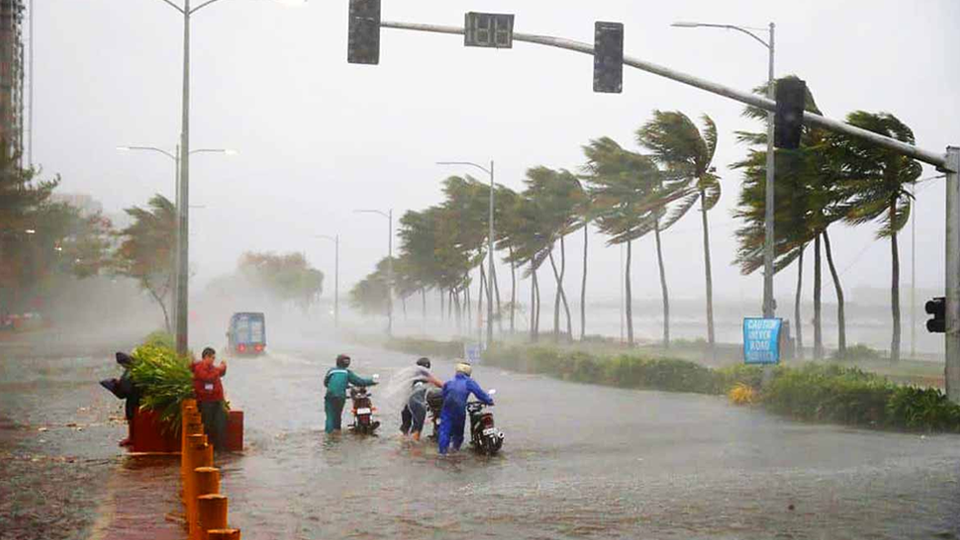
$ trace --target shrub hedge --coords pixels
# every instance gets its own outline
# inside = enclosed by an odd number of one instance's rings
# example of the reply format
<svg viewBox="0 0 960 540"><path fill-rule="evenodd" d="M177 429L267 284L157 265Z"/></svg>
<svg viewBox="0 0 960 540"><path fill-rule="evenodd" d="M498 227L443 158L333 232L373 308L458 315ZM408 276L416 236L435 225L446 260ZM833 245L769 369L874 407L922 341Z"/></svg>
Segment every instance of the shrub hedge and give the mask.
<svg viewBox="0 0 960 540"><path fill-rule="evenodd" d="M940 389L898 386L885 378L856 368L817 364L807 364L800 367L777 366L764 383L764 370L757 366L736 365L718 369L712 369L690 361L664 358L650 358L633 354L603 356L551 347L495 346L484 353L484 362L511 370L546 374L566 380L628 388L707 394L724 394L739 384L756 389L760 405L772 412L800 420L830 422L866 427L953 432L960 433L960 406L949 401Z"/></svg>

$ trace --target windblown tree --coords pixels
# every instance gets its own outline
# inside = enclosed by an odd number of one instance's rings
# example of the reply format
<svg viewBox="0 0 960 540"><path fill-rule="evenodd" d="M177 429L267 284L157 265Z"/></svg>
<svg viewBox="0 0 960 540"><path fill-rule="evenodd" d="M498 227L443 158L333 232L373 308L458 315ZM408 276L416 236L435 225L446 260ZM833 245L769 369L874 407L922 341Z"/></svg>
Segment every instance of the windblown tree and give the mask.
<svg viewBox="0 0 960 540"><path fill-rule="evenodd" d="M374 271L352 287L349 293L349 302L351 306L365 315L379 315L386 312L389 289L388 282L388 270L389 260L386 256L378 262Z"/></svg>
<svg viewBox="0 0 960 540"><path fill-rule="evenodd" d="M174 253L177 222L176 209L171 201L158 194L150 199L146 208L132 207L124 210L134 220L131 225L119 232L122 241L114 257L113 265L117 274L135 279L140 287L150 295L162 310L166 331L171 332L168 304L173 289L176 272Z"/></svg>
<svg viewBox="0 0 960 540"><path fill-rule="evenodd" d="M652 120L640 128L637 133L638 143L652 152L652 156L673 180L693 189L691 194L679 200L672 210L671 218L678 219L684 215L698 202L700 206L703 240L706 298L707 333L709 347L713 352L715 345L711 264L708 219L707 214L718 202L721 194L721 186L712 163L717 144L717 129L711 118L705 114L701 117L704 127L702 131L682 112L664 112L656 110Z"/></svg>
<svg viewBox="0 0 960 540"><path fill-rule="evenodd" d="M537 341L539 336L540 302L540 291L537 271L547 259L552 245L551 236L547 227L540 219L540 208L533 199L521 194L513 200L513 208L510 210L512 217L503 223L504 237L498 244L508 250L507 261L513 266L529 265L523 274L531 278L530 319L529 333L531 341Z"/></svg>
<svg viewBox="0 0 960 540"><path fill-rule="evenodd" d="M845 178L843 190L848 199L845 221L854 225L870 222L880 222L877 238L889 238L891 253L891 306L893 325L890 354L892 361L899 361L901 346L901 322L899 284L900 267L897 234L908 223L912 204L911 186L916 183L922 172L922 167L916 160L877 146L867 141L849 136L833 135L831 139L838 159L842 164L842 173ZM892 114L857 111L847 115L847 123L911 144L915 144L914 134L910 128Z"/></svg>
<svg viewBox="0 0 960 540"><path fill-rule="evenodd" d="M523 194L535 208L540 231L549 245L547 257L557 284L554 307L554 335L556 340L560 333L560 308L562 303L566 317L567 337L572 339L572 324L569 303L564 290L564 279L566 267L565 236L582 227L583 223L578 214L585 202L587 196L577 177L571 172L564 170L554 170L542 166L529 169L525 181L526 189ZM553 253L558 243L560 248L560 262L559 269Z"/></svg>
<svg viewBox="0 0 960 540"><path fill-rule="evenodd" d="M238 264L239 273L245 276L254 284L261 287L269 294L283 303L292 302L306 312L322 293L324 274L319 270L312 268L301 253L276 254L269 252L247 252L242 255Z"/></svg>
<svg viewBox="0 0 960 540"><path fill-rule="evenodd" d="M592 141L583 148L588 161L585 166L586 180L591 188L593 207L599 230L610 237L608 245L626 244L627 250L625 288L628 343L634 345L632 314L632 291L630 275L632 256L632 242L653 231L657 239L657 249L664 305L664 346L669 345L669 306L658 232L674 224L678 216L668 214L668 205L682 199L690 193L680 182L673 181L662 173L653 158L623 149L612 139L604 137Z"/></svg>
<svg viewBox="0 0 960 540"><path fill-rule="evenodd" d="M840 184L839 164L836 153L831 151L827 132L821 129L804 126L799 149L794 150L777 150L775 154L775 273L798 261L798 271L794 318L799 355L803 354L801 305L803 277L803 260L806 247L812 242L814 249L814 358L824 358L822 331L821 245L824 246L838 302L838 354L843 357L846 349L844 296L829 240L828 227L844 218L846 195ZM734 215L746 222L736 233L739 243L736 262L745 276L763 267L764 225L766 186L766 133L737 132L738 140L751 145L747 158L732 166L742 170L744 175L738 207ZM749 107L744 115L759 120L766 118L766 111ZM809 90L806 97L806 111L821 114ZM765 87L759 87L756 92L765 94Z"/></svg>

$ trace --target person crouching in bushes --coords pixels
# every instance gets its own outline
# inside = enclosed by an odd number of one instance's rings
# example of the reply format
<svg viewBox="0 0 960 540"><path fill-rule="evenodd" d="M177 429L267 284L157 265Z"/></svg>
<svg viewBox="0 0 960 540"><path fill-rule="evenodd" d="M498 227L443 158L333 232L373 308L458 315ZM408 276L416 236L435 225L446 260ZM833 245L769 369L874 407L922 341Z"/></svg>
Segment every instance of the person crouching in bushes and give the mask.
<svg viewBox="0 0 960 540"><path fill-rule="evenodd" d="M223 451L226 447L227 415L221 378L225 375L227 368L226 361L221 361L219 365L214 364L216 354L213 348L207 347L202 352L201 361L190 364L193 375L195 396L199 407L204 428L216 451Z"/></svg>

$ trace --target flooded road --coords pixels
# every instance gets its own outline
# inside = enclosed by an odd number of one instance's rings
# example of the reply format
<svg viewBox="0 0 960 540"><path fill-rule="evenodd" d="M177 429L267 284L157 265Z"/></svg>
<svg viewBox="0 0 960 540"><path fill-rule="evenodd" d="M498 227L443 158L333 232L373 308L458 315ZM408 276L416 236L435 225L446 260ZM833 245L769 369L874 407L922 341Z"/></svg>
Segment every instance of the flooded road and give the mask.
<svg viewBox="0 0 960 540"><path fill-rule="evenodd" d="M441 459L432 444L405 442L398 437L399 413L388 409L379 388L374 388L374 403L383 406L380 437L326 436L322 433L322 377L338 352L351 352L358 374L381 373L381 381L414 362L414 356L332 344L254 358L229 358L230 369L224 381L228 399L245 413L246 452L217 459L223 475L223 492L230 498L230 524L242 529L244 539L407 538L956 538L960 529L960 437L886 433L790 422L755 409L733 407L716 397L614 389L569 383L478 366L473 374L483 387L498 389L493 412L506 437L502 455L486 459L467 452ZM134 465L114 447L124 428L110 417L120 414L119 402L93 385L113 368L106 359L42 361L43 370L26 378L0 367L0 412L5 420L0 433L0 525L29 522L47 538L66 538L133 537L149 523L159 537L176 529L163 516L179 509L176 496L177 463L151 462ZM130 506L150 509L137 524L108 517L120 483ZM58 492L30 457L39 457L72 479ZM49 511L36 509L54 499L74 528L72 535L61 535ZM36 385L52 379L57 400L39 399ZM88 418L89 428L79 432L65 426L71 417ZM438 361L433 370L444 379L453 373L452 363ZM0 527L2 539L39 537L11 534L12 528ZM25 494L42 482L43 499ZM46 433L36 431L45 422L52 425Z"/></svg>

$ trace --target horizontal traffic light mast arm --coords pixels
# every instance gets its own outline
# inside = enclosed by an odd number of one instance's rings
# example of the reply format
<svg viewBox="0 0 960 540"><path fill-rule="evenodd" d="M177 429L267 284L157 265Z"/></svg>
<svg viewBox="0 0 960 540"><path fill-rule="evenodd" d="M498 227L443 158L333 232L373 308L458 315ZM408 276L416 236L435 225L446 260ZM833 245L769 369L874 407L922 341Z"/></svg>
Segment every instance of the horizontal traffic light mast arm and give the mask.
<svg viewBox="0 0 960 540"><path fill-rule="evenodd" d="M862 138L873 143L935 166L942 170L950 170L949 164L944 154L933 152L839 121L811 113L804 112L804 123ZM770 111L776 111L776 102L765 97L741 91L649 62L625 55L622 62L626 65L753 106ZM590 55L594 54L593 45L564 38L513 32L513 40L532 43L565 49ZM381 21L381 28L388 28L446 34L464 34L464 28L428 24Z"/></svg>

